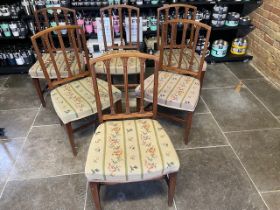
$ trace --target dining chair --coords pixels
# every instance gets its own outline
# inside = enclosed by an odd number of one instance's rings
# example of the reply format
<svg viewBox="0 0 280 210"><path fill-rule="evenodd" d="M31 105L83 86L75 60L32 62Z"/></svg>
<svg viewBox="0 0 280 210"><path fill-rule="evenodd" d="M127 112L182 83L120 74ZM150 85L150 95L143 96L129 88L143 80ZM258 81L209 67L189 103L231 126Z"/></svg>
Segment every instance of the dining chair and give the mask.
<svg viewBox="0 0 280 210"><path fill-rule="evenodd" d="M173 19L188 19L195 20L197 11L197 7L191 5L185 4L168 4L170 5L165 5L157 9L157 29L158 27L157 34L157 40L158 46L160 46L161 38L161 24L165 21ZM203 81L207 67L207 62L204 62L203 65L201 76L201 80L200 81L202 85ZM178 51L173 51L171 59L175 61L175 60L179 60L180 52ZM178 23L179 25L177 29L174 33L175 38L177 34L177 33L181 33L183 28L182 27L181 23ZM200 58L200 55L196 53L194 54L196 58L193 62L197 62ZM164 60L167 60L166 56L170 53L166 52L162 55L164 55ZM191 54L191 50L188 50L184 53ZM189 32L194 33L194 31L191 27ZM156 55L159 55L159 51L157 51ZM192 33L191 37L194 35Z"/></svg>
<svg viewBox="0 0 280 210"><path fill-rule="evenodd" d="M168 184L168 205L172 205L175 191L176 177L180 165L179 160L171 140L159 122L155 120L157 112L157 103L158 71L159 58L157 56L136 52L121 52L116 54L111 54L102 56L91 61L91 72L93 80L93 87L96 98L96 104L98 112L98 117L100 124L94 134L90 144L85 168L85 172L92 194L96 209L100 210L101 208L99 189L102 184L115 184L137 182L142 182L150 180L165 178ZM123 113L117 113L113 105L114 99L112 92L111 73L110 62L116 58L121 59L123 66L124 88L123 88L125 107ZM131 112L131 105L129 95L128 68L128 59L135 56L140 62L140 109L136 112ZM110 104L110 114L102 112L100 93L96 78L96 71L95 64L102 61L106 67ZM144 80L145 66L144 64L146 60L150 60L155 63L154 73L153 92L154 97L150 99L153 102L152 111L144 111Z"/></svg>
<svg viewBox="0 0 280 210"><path fill-rule="evenodd" d="M115 5L111 5L100 9L101 25L103 41L104 42L105 54L119 53L120 51L124 51L135 52L140 50L140 16L139 18L140 12L139 8L133 6L127 5L117 4ZM139 79L140 69L139 65L140 63L138 59L131 57L128 61L128 74L135 77L138 84L131 84L131 86L136 87L139 83ZM112 82L113 80L113 76L119 75L120 77L123 73L123 67L121 59L118 57L110 62L111 67ZM96 64L96 74L106 74L106 70L104 64L100 62ZM114 85L118 86L117 84Z"/></svg>
<svg viewBox="0 0 280 210"><path fill-rule="evenodd" d="M80 127L73 129L72 123L80 119L93 115L97 113L97 108L95 105L95 98L92 89L92 80L89 71L89 58L84 31L81 26L71 26L58 26L49 28L39 32L31 37L32 44L37 55L40 67L47 82L50 93L53 106L60 120L65 127L72 149L74 155L76 156L77 153L73 133L85 127L85 124ZM108 91L106 82L98 79L98 83L100 90L100 95L103 109L108 108L109 104ZM116 106L119 107L121 96L121 91L114 87L112 87L112 91L115 97ZM54 48L51 44L51 38L50 34L55 32L58 37L58 46ZM48 55L47 59L43 56L38 45L43 41L47 51ZM66 40L62 38L62 31L67 30L69 46L65 44ZM92 124L90 121L87 125ZM63 71L64 76L61 75Z"/></svg>
<svg viewBox="0 0 280 210"><path fill-rule="evenodd" d="M62 7L48 7L50 8L45 8L34 11L35 24L37 33L38 32L50 27L62 25L77 25L76 15L76 11L74 10ZM29 74L32 79L35 88L38 96L44 108L46 105L45 100L43 95L45 91L41 89L40 79L45 79L44 73L38 61L38 59L33 66L29 70ZM50 57L49 53L47 53L47 48L44 41L42 41L40 48L43 52L42 56L44 60L48 60ZM51 47L54 48L57 41L57 34L52 33L49 38ZM61 78L65 78L69 76L66 70L66 66L59 69ZM47 68L51 79L56 79L56 74L52 74L53 68ZM67 37L67 32L65 29L62 33L62 37ZM55 60L59 61L61 55L57 54L59 55L55 55ZM73 70L76 71L77 69Z"/></svg>
<svg viewBox="0 0 280 210"><path fill-rule="evenodd" d="M192 117L198 102L200 94L202 72L207 48L211 31L211 27L205 24L192 20L182 19L166 20L162 25L162 41L160 46L159 61L159 70L158 101L158 105L176 110L182 111L187 114L183 119L169 113L158 113L162 116L181 123L184 125L184 142L187 144L192 121ZM154 75L152 75L145 80L145 101L152 102L150 99L153 94L153 87ZM196 45L200 34L205 34L206 39L202 53L200 58L195 55ZM178 24L182 24L183 27L181 36L176 32L178 28ZM140 85L135 90L138 98L140 94ZM140 98L137 99L138 108L139 110ZM167 34L171 34L170 40L167 38ZM174 53L178 53L178 56L174 57Z"/></svg>

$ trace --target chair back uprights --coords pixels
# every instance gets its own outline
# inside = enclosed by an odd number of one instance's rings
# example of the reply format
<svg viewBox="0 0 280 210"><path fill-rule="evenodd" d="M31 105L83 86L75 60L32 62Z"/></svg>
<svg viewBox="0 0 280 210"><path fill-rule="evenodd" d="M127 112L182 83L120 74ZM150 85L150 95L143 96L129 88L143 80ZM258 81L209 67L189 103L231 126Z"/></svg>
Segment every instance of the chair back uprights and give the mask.
<svg viewBox="0 0 280 210"><path fill-rule="evenodd" d="M130 49L139 50L140 48L140 40L139 36L140 20L140 12L139 8L127 5L109 5L111 6L104 7L100 9L101 22L102 28L103 39L104 43L105 51L112 50L117 49L115 50L121 49L132 50ZM137 34L135 35L135 29ZM136 40L135 37L136 36Z"/></svg>
<svg viewBox="0 0 280 210"><path fill-rule="evenodd" d="M205 24L201 23L197 21L185 19L175 19L166 21L162 25L162 42L160 46L160 69L175 72L179 74L183 74L192 76L200 80L204 63L209 41L211 31L211 27ZM206 36L205 42L203 50L200 56L195 52L198 40L200 35ZM170 37L167 35L170 34Z"/></svg>
<svg viewBox="0 0 280 210"><path fill-rule="evenodd" d="M188 19L195 20L196 15L197 11L197 7L191 5L185 4L172 4L168 5L164 5L164 6L157 9L157 42L159 46L160 40L160 32L161 26L164 21L170 20L170 16L171 17L175 19Z"/></svg>
<svg viewBox="0 0 280 210"><path fill-rule="evenodd" d="M89 72L84 70L86 65L89 70L89 58L84 31L81 26L74 25L74 26L66 25L68 26L58 26L49 28L37 33L31 37L32 44L34 48L36 55L48 84L49 89L52 89L61 84L72 81L85 76L89 75ZM53 34L57 34L57 47L51 46L52 38ZM39 46L41 44L41 40L46 47L46 53L41 53ZM66 31L68 36L63 38L62 33ZM61 76L62 72L66 74L66 76Z"/></svg>
<svg viewBox="0 0 280 210"><path fill-rule="evenodd" d="M109 120L127 119L138 118L151 118L155 119L157 111L158 74L159 60L158 56L136 52L118 52L120 53L111 54L102 56L91 61L90 67L93 80L93 86L96 98L97 107L100 124L101 122ZM112 85L110 67L110 61L117 58L121 58L123 65L123 80L125 107L125 113L117 113L114 104L114 97L112 91ZM129 58L133 58L131 57L136 57L140 62L140 96L139 94L140 102L140 106L139 112L131 112L130 108L129 91L128 74L127 70L129 63ZM110 100L110 114L103 114L101 104L100 97L97 84L95 68L95 64L98 62L103 62L106 69L107 77L108 88L108 92ZM152 107L152 111L144 111L144 88L145 64L146 60L150 60L154 62L155 67L154 72L154 82L148 85L153 85L153 97L149 99L153 103ZM131 97L135 100L135 94ZM104 88L103 86L99 88Z"/></svg>

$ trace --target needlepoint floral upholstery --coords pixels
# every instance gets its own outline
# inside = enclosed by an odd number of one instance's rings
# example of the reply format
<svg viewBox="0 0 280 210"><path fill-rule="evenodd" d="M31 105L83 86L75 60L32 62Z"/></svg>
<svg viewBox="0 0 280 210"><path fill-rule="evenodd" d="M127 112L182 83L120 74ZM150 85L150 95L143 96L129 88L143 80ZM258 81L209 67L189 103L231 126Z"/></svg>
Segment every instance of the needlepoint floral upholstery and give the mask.
<svg viewBox="0 0 280 210"><path fill-rule="evenodd" d="M182 69L188 69L189 67L189 63L191 59L192 50L187 48L185 48L183 52L183 54L181 66ZM178 67L180 55L180 50L182 49L173 49L172 51L171 64L168 66L174 67ZM201 57L196 53L194 53L194 59L193 64L191 68L192 71L196 72L198 71ZM169 49L165 49L163 55L163 65L168 65L169 57ZM206 71L207 67L207 63L204 61L202 69L202 71ZM159 55L160 52L159 51L155 54L158 55Z"/></svg>
<svg viewBox="0 0 280 210"><path fill-rule="evenodd" d="M56 52L58 53L54 53L54 56L57 66L62 78L65 78L69 76L68 73L66 64L63 53L61 52ZM42 54L42 58L44 61L45 66L46 64L46 68L50 78L53 79L57 78L57 75L54 67L49 53L44 53ZM74 52L67 51L67 55L68 61L69 62L71 71L73 75L78 74L79 72L78 62L76 57L75 56ZM42 68L39 62L39 60L37 60L35 64L29 69L29 75L33 78L45 78ZM79 55L82 69L86 68L85 67L84 59L82 54L80 53Z"/></svg>
<svg viewBox="0 0 280 210"><path fill-rule="evenodd" d="M156 121L151 119L140 119L136 120L108 121L99 125L94 135L90 145L85 170L85 174L89 182L132 182L156 178L179 170L179 160L175 150L171 141L167 134L160 124Z"/></svg>
<svg viewBox="0 0 280 210"><path fill-rule="evenodd" d="M124 74L122 58L118 57L110 60L110 73L113 75L122 75ZM140 72L140 63L139 58L134 57L130 57L128 60L127 67L128 74L139 74ZM96 73L101 74L106 74L106 68L103 62L97 62L95 65L95 69ZM135 50L112 50L107 52L101 55L115 54L113 53L124 52L138 52Z"/></svg>
<svg viewBox="0 0 280 210"><path fill-rule="evenodd" d="M58 87L51 91L51 99L55 110L57 114L64 124L89 116L93 114L97 113L95 97L93 89L92 79L91 77L87 77L82 79L71 82ZM100 97L101 97L102 109L107 109L110 105L108 90L108 83L104 81L97 78ZM114 98L114 102L115 102L121 99L121 91L113 86L112 90Z"/></svg>
<svg viewBox="0 0 280 210"><path fill-rule="evenodd" d="M165 71L159 71L158 94L158 105L164 106L170 108L187 111L194 111L199 99L200 87L200 82L198 79L188 76ZM144 82L145 96L146 101L152 102L153 98L153 93L154 75L149 76ZM140 85L135 90L137 96L140 96Z"/></svg>

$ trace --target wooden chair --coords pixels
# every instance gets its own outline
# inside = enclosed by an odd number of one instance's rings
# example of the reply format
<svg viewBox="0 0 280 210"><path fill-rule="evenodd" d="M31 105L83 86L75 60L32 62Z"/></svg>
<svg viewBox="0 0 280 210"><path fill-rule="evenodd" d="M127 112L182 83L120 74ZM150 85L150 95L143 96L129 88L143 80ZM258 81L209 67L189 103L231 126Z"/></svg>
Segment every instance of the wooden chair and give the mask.
<svg viewBox="0 0 280 210"><path fill-rule="evenodd" d="M211 27L205 24L200 23L196 21L184 19L176 19L174 20L169 20L164 22L162 26L162 42L160 46L160 69L163 70L159 72L159 84L158 105L172 109L183 111L187 113L185 119L182 119L172 115L173 114L160 113L160 115L179 122L183 123L185 127L184 138L185 144L187 144L192 121L192 116L198 102L200 93L202 72L206 51L208 44L211 31ZM195 50L198 39L200 33L204 33L206 37L206 41L204 47L201 57L196 56ZM155 80L153 75L145 80L145 100L151 102L150 98L152 97L153 91L153 87L149 85ZM177 31L177 27L179 23L184 25L181 36L178 36ZM136 93L139 97L140 91L140 87L136 87ZM171 38L167 39L167 34L171 34ZM173 56L175 52L178 56ZM140 103L138 98L138 104Z"/></svg>
<svg viewBox="0 0 280 210"><path fill-rule="evenodd" d="M175 13L174 19L188 19L195 20L196 15L197 11L197 7L191 5L185 4L172 4L168 5L164 5L164 6L157 9L157 29L158 27L157 34L157 40L158 46L160 46L161 38L161 29L162 19L165 21L170 20L170 15L172 12ZM204 62L201 77L201 84L203 83L203 79L207 68L207 64L208 63ZM177 60L179 59L179 54L178 52L174 52L172 56ZM178 32L176 30L174 35L176 38L177 33L179 33L182 31L182 28L178 28ZM199 56L196 52L195 55L198 61L199 57ZM159 56L159 51L155 54ZM164 57L165 56L169 53L164 53ZM190 29L193 34L194 30ZM163 58L166 59L168 58Z"/></svg>
<svg viewBox="0 0 280 210"><path fill-rule="evenodd" d="M92 89L92 80L89 71L86 71L86 66L89 70L89 59L84 32L80 26L57 26L39 32L31 37L32 43L38 58L38 61L42 70L50 91L51 98L53 106L58 116L65 127L69 138L73 153L76 157L77 153L73 135L74 132L86 126L85 125L75 129L72 128L72 122L92 115L97 113L97 109L95 105L95 98ZM101 93L101 101L104 109L109 106L108 91L106 88L107 85L105 81L98 80L98 85L100 85ZM51 36L50 34L55 32L58 36L59 46L55 49L51 44ZM70 44L67 49L64 43L66 41L62 39L62 31L67 29L68 37L68 41ZM47 51L47 57L42 54L37 43L43 41ZM121 96L121 92L116 88L112 88L115 95L116 102L120 100Z"/></svg>
<svg viewBox="0 0 280 210"><path fill-rule="evenodd" d="M53 26L57 26L62 24L67 25L76 25L77 22L76 17L76 11L74 10L62 7L48 7L50 8L45 8L38 10L36 10L34 14L36 30L38 32ZM38 61L29 69L29 74L31 77L37 93L42 104L45 108L46 104L43 95L43 91L40 84L40 79L44 79L44 74L43 72ZM42 54L44 59L48 59L49 57L44 41L42 41L40 48L41 50L47 52ZM57 37L54 37L54 34L50 34L50 44L52 48L55 48L55 44L57 40ZM68 77L67 73L64 69L67 67L59 69L60 70L64 70L60 74L62 78ZM50 77L56 79L55 74ZM61 37L67 36L64 32ZM55 59L59 59L56 56ZM48 68L47 70L53 70Z"/></svg>
<svg viewBox="0 0 280 210"><path fill-rule="evenodd" d="M101 8L100 11L102 31L105 50L105 54L119 53L119 50L136 52L140 50L140 40L139 36L140 20L139 16L140 12L139 8L127 5L122 5L118 4ZM139 65L140 63L138 59L134 58L130 58L128 62L129 62L128 75L136 75L137 83L133 86L136 87L139 83L139 77L140 69ZM123 75L123 68L122 64L121 59L117 57L116 59L111 62L111 76L119 75ZM101 62L96 64L96 70L97 74L106 74L105 66ZM116 16L118 17L119 29L119 34L116 34L114 29L114 21L113 21ZM136 39L133 39L132 33L133 29L133 24L131 23L135 21L136 23ZM127 38L125 27L126 27L129 35ZM128 25L125 26L125 21ZM125 20L127 17L127 23ZM108 36L110 40L108 40Z"/></svg>
<svg viewBox="0 0 280 210"><path fill-rule="evenodd" d="M157 111L158 63L159 58L153 55L144 54L139 52L122 52L115 54L105 55L91 61L91 70L93 78L93 86L95 94L99 120L100 124L96 130L90 145L85 170L85 174L89 183L95 205L97 210L101 209L99 190L101 184L111 184L135 182L140 182L155 179L166 178L168 185L168 204L172 206L175 190L176 178L176 174L179 169L179 162L178 157L170 139L160 124L155 119ZM101 109L100 91L96 84L96 73L95 64L102 61L106 67L109 93L112 87L111 78L110 61L119 57L123 63L125 113L118 113L113 106L114 98L112 92L109 94L110 98L110 108L111 112L108 114L104 114ZM132 113L130 110L130 104L128 88L128 58L135 57L140 60L140 111ZM154 97L151 99L153 102L152 111L144 111L144 64L146 60L151 60L155 62L154 83L152 84Z"/></svg>

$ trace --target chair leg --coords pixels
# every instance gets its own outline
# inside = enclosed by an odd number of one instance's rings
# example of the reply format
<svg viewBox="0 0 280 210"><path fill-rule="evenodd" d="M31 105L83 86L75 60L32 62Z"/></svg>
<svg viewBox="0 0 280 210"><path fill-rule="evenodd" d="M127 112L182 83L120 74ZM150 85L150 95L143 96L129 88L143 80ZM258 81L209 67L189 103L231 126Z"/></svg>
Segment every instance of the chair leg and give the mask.
<svg viewBox="0 0 280 210"><path fill-rule="evenodd" d="M93 182L88 183L90 184L91 194L92 192L92 197L94 201L96 209L97 210L101 210L100 198L99 191L99 187L100 187L99 183Z"/></svg>
<svg viewBox="0 0 280 210"><path fill-rule="evenodd" d="M71 123L72 122L65 124L66 129L69 140L72 150L74 156L78 156L77 155L76 147L74 141L73 129Z"/></svg>
<svg viewBox="0 0 280 210"><path fill-rule="evenodd" d="M140 110L140 105L141 99L137 97L136 100L136 111L139 112Z"/></svg>
<svg viewBox="0 0 280 210"><path fill-rule="evenodd" d="M115 105L116 113L122 113L122 101L120 100L116 102Z"/></svg>
<svg viewBox="0 0 280 210"><path fill-rule="evenodd" d="M192 120L193 112L187 112L186 121L185 119L184 137L184 141L186 145L188 144L190 131L192 123Z"/></svg>
<svg viewBox="0 0 280 210"><path fill-rule="evenodd" d="M177 173L170 173L172 174L168 174L169 178L168 185L168 205L171 206L172 206L173 202L173 200L175 193L176 181L176 177Z"/></svg>
<svg viewBox="0 0 280 210"><path fill-rule="evenodd" d="M41 89L40 82L38 78L32 78L33 84L35 88L40 100L43 107L46 107L46 103L43 96L43 91Z"/></svg>

